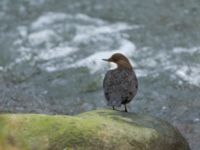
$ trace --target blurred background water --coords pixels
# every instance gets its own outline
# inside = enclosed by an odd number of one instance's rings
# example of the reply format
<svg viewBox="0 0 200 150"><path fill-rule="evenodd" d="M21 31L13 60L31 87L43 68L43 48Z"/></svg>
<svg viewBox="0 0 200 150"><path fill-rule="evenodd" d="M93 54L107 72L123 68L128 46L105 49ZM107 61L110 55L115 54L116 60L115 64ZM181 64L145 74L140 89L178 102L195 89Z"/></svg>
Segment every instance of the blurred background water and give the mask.
<svg viewBox="0 0 200 150"><path fill-rule="evenodd" d="M120 52L128 56L131 60L139 80L139 91L136 97L128 106L129 111L153 115L167 120L176 126L185 136L188 139L193 150L199 150L200 144L200 28L200 0L133 0L67 0L63 1L53 0L0 0L0 112L18 112L35 113L58 114L75 114L86 111L99 108L106 107L102 89L102 80L105 73L110 67L100 59L107 58L115 52Z"/></svg>

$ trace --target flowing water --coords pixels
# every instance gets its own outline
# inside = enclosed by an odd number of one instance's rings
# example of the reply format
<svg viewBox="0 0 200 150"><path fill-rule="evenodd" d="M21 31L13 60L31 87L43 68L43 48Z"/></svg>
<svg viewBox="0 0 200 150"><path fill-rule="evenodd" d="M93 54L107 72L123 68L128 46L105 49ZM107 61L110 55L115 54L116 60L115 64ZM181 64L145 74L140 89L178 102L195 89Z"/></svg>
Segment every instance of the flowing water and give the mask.
<svg viewBox="0 0 200 150"><path fill-rule="evenodd" d="M63 1L53 0L0 0L0 112L17 112L36 113L59 114L75 114L86 111L99 108L106 107L102 89L102 80L105 73L109 68L109 65L100 59L107 58L115 52L120 52L128 56L131 60L139 80L139 91L134 99L128 106L129 111L141 113L145 113L165 119L176 126L185 136L188 139L193 150L198 150L200 146L200 52L200 0L194 0L189 1L185 0L116 0L67 0Z"/></svg>

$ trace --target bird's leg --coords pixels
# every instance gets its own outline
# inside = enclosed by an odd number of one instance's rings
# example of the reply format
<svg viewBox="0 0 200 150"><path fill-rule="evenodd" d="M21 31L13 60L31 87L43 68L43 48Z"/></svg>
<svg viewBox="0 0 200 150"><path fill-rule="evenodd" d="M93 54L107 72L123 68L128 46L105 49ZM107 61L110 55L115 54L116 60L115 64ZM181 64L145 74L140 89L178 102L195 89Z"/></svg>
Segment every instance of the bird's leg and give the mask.
<svg viewBox="0 0 200 150"><path fill-rule="evenodd" d="M113 110L115 110L114 106L112 106Z"/></svg>
<svg viewBox="0 0 200 150"><path fill-rule="evenodd" d="M125 108L125 112L129 112L127 110L126 104L124 104Z"/></svg>

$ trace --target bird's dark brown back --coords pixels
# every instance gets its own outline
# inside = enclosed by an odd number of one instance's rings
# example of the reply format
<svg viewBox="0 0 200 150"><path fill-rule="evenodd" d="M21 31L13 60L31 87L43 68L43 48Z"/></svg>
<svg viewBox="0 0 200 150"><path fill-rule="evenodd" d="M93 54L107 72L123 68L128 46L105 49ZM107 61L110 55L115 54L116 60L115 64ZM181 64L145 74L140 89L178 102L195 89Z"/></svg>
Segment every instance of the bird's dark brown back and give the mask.
<svg viewBox="0 0 200 150"><path fill-rule="evenodd" d="M121 104L125 104L130 102L133 99L137 92L138 86L138 82L135 73L133 69L129 69L123 68L125 69L118 68L117 69L108 71L105 76L103 83L104 94L107 101L108 106L121 106Z"/></svg>

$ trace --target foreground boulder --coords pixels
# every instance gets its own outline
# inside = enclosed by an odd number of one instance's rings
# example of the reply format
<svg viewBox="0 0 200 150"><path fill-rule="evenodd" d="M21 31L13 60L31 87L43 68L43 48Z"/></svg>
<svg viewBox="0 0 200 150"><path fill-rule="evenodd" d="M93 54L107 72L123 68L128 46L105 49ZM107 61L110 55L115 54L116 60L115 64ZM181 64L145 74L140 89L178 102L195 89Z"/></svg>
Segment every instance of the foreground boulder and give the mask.
<svg viewBox="0 0 200 150"><path fill-rule="evenodd" d="M176 129L166 122L149 116L140 115L133 113L127 113L110 110L97 110L74 116L66 116L58 115L54 116L35 114L0 114L0 150L188 150L190 149L186 141Z"/></svg>

